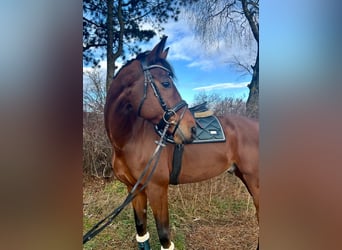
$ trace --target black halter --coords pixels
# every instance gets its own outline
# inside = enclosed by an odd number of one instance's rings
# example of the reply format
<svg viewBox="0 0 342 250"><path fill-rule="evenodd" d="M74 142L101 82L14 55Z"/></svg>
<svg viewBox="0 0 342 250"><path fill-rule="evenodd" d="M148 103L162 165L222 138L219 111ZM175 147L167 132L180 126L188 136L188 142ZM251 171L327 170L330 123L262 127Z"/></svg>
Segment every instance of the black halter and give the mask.
<svg viewBox="0 0 342 250"><path fill-rule="evenodd" d="M173 107L169 108L163 99L158 88L153 80L153 78L149 70L155 68L159 68L164 70L169 73L171 73L170 70L160 65L154 64L156 65L151 65L147 66L145 61L141 62L144 75L144 93L138 108L138 116L140 116L142 107L145 100L147 96L147 88L150 82L151 87L161 106L164 111L163 117L155 127L156 132L161 135L164 128L166 124L170 124L169 119L176 114L176 112L183 108L189 106L183 99ZM168 142L175 143L173 137L185 112L185 108L177 122L177 123L171 136L167 136L166 139Z"/></svg>

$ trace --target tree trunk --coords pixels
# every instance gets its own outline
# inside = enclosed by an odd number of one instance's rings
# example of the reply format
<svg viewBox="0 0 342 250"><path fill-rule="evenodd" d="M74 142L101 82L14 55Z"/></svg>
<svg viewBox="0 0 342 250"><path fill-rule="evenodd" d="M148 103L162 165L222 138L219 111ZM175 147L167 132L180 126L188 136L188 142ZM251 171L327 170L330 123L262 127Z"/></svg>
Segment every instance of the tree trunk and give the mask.
<svg viewBox="0 0 342 250"><path fill-rule="evenodd" d="M107 0L107 6L108 4L107 11L108 9L107 16L107 53L107 65L106 88L107 93L112 82L115 72L116 68L115 63L118 58L122 55L123 51L124 28L124 22L122 12L122 0L118 0L118 6L116 18L118 19L119 27L119 33L118 46L114 54L114 48L113 46L114 42L113 37L114 39L114 0Z"/></svg>
<svg viewBox="0 0 342 250"><path fill-rule="evenodd" d="M248 99L246 105L246 112L248 117L254 118L258 119L259 115L259 48L258 48L256 60L255 65L251 68L253 68L253 74L251 82L248 86L250 90Z"/></svg>
<svg viewBox="0 0 342 250"><path fill-rule="evenodd" d="M107 46L106 50L107 54L107 64L106 85L106 90L108 93L109 87L114 76L115 66L115 62L113 56L113 45L114 31L114 27L113 12L114 4L113 0L107 0Z"/></svg>
<svg viewBox="0 0 342 250"><path fill-rule="evenodd" d="M248 7L249 2L245 0L241 0L243 12L249 24L253 35L257 43L257 55L255 64L252 66L253 70L253 74L251 82L248 86L250 90L248 99L246 105L246 110L247 116L253 118L257 118L259 117L258 112L259 114L259 26L257 21L256 23L253 18L253 14Z"/></svg>

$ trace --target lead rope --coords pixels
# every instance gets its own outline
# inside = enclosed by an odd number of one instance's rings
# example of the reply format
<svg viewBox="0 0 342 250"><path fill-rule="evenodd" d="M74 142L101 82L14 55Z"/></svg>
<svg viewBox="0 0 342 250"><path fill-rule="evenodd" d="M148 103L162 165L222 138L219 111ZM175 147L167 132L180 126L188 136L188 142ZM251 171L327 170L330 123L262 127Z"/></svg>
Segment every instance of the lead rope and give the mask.
<svg viewBox="0 0 342 250"><path fill-rule="evenodd" d="M157 145L155 150L136 183L132 189L129 193L124 201L120 206L113 210L113 212L108 215L103 219L93 226L83 237L83 244L90 240L102 231L110 224L111 224L114 219L135 197L139 193L144 189L145 189L148 183L151 179L154 172L159 161L161 152L165 146L164 141L166 133L170 124L168 122L164 129L159 141L154 141ZM154 164L144 184L137 190L138 186L140 185L142 180L145 176L152 163L155 157Z"/></svg>

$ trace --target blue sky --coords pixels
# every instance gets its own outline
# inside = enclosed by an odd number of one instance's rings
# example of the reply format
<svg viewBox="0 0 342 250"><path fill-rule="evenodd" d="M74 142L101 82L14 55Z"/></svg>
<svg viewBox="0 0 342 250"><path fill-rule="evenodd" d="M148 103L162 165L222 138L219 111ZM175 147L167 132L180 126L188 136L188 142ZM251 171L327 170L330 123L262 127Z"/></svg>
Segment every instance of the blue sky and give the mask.
<svg viewBox="0 0 342 250"><path fill-rule="evenodd" d="M209 48L202 44L199 38L195 37L193 29L185 17L181 16L178 22L171 21L164 25L165 30L146 43L141 44L142 50L150 50L160 41L160 37L164 35L169 36L165 47L170 47L168 55L168 60L174 68L177 78L176 85L183 98L191 105L194 99L194 96L204 91L209 94L215 92L223 97L227 96L237 98L243 98L247 100L249 91L246 85L251 81L251 74L245 74L239 70L230 63L237 58L241 61L250 65L254 64L256 51L255 44L250 46L254 46L252 50L236 42L228 41L218 41ZM105 71L106 63L102 61L101 66ZM146 28L152 28L147 25L142 25ZM119 67L122 65L119 61Z"/></svg>

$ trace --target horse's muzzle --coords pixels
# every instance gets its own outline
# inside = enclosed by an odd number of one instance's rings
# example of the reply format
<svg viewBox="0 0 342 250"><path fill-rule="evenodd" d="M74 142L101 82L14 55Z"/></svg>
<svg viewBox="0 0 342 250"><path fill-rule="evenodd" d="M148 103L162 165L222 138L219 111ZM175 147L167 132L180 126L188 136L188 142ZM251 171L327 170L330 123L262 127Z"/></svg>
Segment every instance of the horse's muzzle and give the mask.
<svg viewBox="0 0 342 250"><path fill-rule="evenodd" d="M193 141L196 137L196 127L194 126L189 129L189 131L183 129L182 126L179 126L175 133L174 138L175 143L178 144L189 144L193 142Z"/></svg>
<svg viewBox="0 0 342 250"><path fill-rule="evenodd" d="M194 127L191 127L191 136L192 142L196 137L196 126L192 126Z"/></svg>

